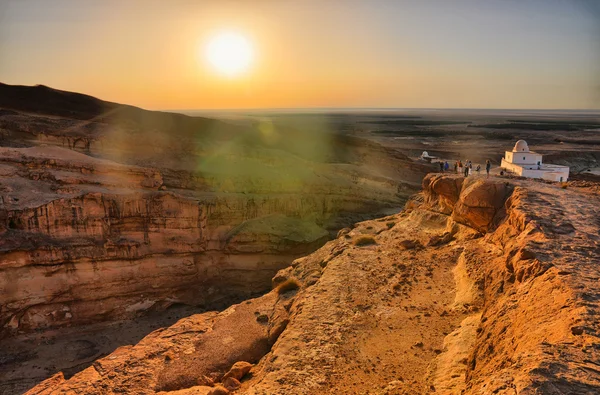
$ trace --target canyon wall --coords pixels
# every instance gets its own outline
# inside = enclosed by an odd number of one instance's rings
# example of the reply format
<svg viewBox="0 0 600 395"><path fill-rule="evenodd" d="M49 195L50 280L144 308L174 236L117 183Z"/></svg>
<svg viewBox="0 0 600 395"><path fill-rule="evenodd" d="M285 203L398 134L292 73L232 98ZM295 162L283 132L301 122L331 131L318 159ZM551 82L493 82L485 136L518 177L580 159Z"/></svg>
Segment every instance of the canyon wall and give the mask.
<svg viewBox="0 0 600 395"><path fill-rule="evenodd" d="M423 182L424 191L411 199L403 213L357 224L312 254L297 260L273 279L274 290L264 296L235 305L225 311L191 316L168 328L153 333L136 345L122 348L67 380L59 373L32 390L31 394L48 394L77 391L88 393L124 392L172 394L284 394L339 393L410 394L419 393L510 394L597 393L600 388L600 374L594 361L598 361L598 261L597 234L598 194L527 181L429 175Z"/></svg>
<svg viewBox="0 0 600 395"><path fill-rule="evenodd" d="M0 336L45 328L67 326L129 318L150 310L161 310L180 303L216 309L269 290L271 276L298 257L316 249L345 225L400 207L413 191L428 167L391 150L340 132L336 123L264 120L239 124L175 114L148 111L45 87L14 87L0 83L0 179Z"/></svg>
<svg viewBox="0 0 600 395"><path fill-rule="evenodd" d="M311 216L326 218L339 208L351 211L357 203L348 198L347 207L339 207L343 197L262 195L251 198L237 194L191 198L160 189L162 184L159 172L103 161L99 164L79 154L56 148L55 149L5 149L0 152L0 164L3 170L2 238L0 254L0 287L3 299L0 320L5 331L23 331L52 326L70 325L129 317L143 310L164 308L176 303L211 306L227 300L238 300L267 290L273 274L298 256L316 248L328 239L328 232L314 222L298 219Z"/></svg>

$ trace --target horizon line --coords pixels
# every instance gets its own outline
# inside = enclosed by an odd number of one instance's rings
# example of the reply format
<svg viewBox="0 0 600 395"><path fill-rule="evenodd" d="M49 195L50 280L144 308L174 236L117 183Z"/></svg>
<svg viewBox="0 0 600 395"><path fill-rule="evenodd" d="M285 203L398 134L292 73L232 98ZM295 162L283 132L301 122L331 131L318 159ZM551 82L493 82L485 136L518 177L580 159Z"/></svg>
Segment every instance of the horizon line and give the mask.
<svg viewBox="0 0 600 395"><path fill-rule="evenodd" d="M588 112L600 114L600 108L495 108L473 107L267 107L263 108L259 107L249 107L247 108L217 108L213 109L199 108L177 109L160 109L156 111L175 112L237 112L241 111L252 112L272 111L274 112L295 111L312 111L316 112L331 111L428 111L525 111L539 111L546 112L557 111Z"/></svg>

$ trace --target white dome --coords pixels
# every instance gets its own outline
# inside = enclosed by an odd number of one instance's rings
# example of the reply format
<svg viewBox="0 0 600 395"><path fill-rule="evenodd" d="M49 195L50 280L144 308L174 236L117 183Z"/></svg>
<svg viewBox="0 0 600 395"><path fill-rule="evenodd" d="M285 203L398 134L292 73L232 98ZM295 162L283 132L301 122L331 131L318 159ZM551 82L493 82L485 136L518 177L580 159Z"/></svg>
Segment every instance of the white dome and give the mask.
<svg viewBox="0 0 600 395"><path fill-rule="evenodd" d="M513 149L513 152L529 152L529 148L527 142L523 140L518 140L515 145Z"/></svg>

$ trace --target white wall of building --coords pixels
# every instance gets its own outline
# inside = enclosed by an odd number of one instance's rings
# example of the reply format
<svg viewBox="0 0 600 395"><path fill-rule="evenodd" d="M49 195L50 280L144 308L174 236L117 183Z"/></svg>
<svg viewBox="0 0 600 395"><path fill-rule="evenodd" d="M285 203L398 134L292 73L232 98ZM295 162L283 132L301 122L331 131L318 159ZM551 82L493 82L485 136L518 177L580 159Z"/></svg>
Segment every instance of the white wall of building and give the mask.
<svg viewBox="0 0 600 395"><path fill-rule="evenodd" d="M502 159L501 167L513 173L518 176L541 179L558 182L567 182L569 175L569 167L565 166L551 165L542 165L540 169L537 169L537 165L532 169L530 169L525 166L507 162L505 159Z"/></svg>
<svg viewBox="0 0 600 395"><path fill-rule="evenodd" d="M522 174L523 168L519 165L518 165L508 162L504 159L502 159L501 163L501 167L515 174L515 175L522 176Z"/></svg>
<svg viewBox="0 0 600 395"><path fill-rule="evenodd" d="M505 151L505 160L510 163L526 165L537 165L538 162L542 163L542 155L532 152L517 152Z"/></svg>

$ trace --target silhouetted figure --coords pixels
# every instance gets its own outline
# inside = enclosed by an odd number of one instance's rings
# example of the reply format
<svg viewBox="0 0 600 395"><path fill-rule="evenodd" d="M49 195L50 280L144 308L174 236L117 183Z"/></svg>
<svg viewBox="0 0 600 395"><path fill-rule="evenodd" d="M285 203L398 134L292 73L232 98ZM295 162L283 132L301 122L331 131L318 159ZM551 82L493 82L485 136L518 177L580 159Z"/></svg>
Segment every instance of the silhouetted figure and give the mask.
<svg viewBox="0 0 600 395"><path fill-rule="evenodd" d="M447 171L449 170L449 165L448 161L445 161L444 164L444 170Z"/></svg>
<svg viewBox="0 0 600 395"><path fill-rule="evenodd" d="M440 172L443 172L444 171L444 167L443 162L439 161L441 162L437 162L439 163Z"/></svg>
<svg viewBox="0 0 600 395"><path fill-rule="evenodd" d="M486 163L486 170L487 176L489 179L489 176L491 168L491 164L490 160L487 160Z"/></svg>
<svg viewBox="0 0 600 395"><path fill-rule="evenodd" d="M480 174L481 166L479 163L476 168L476 171L478 175Z"/></svg>

